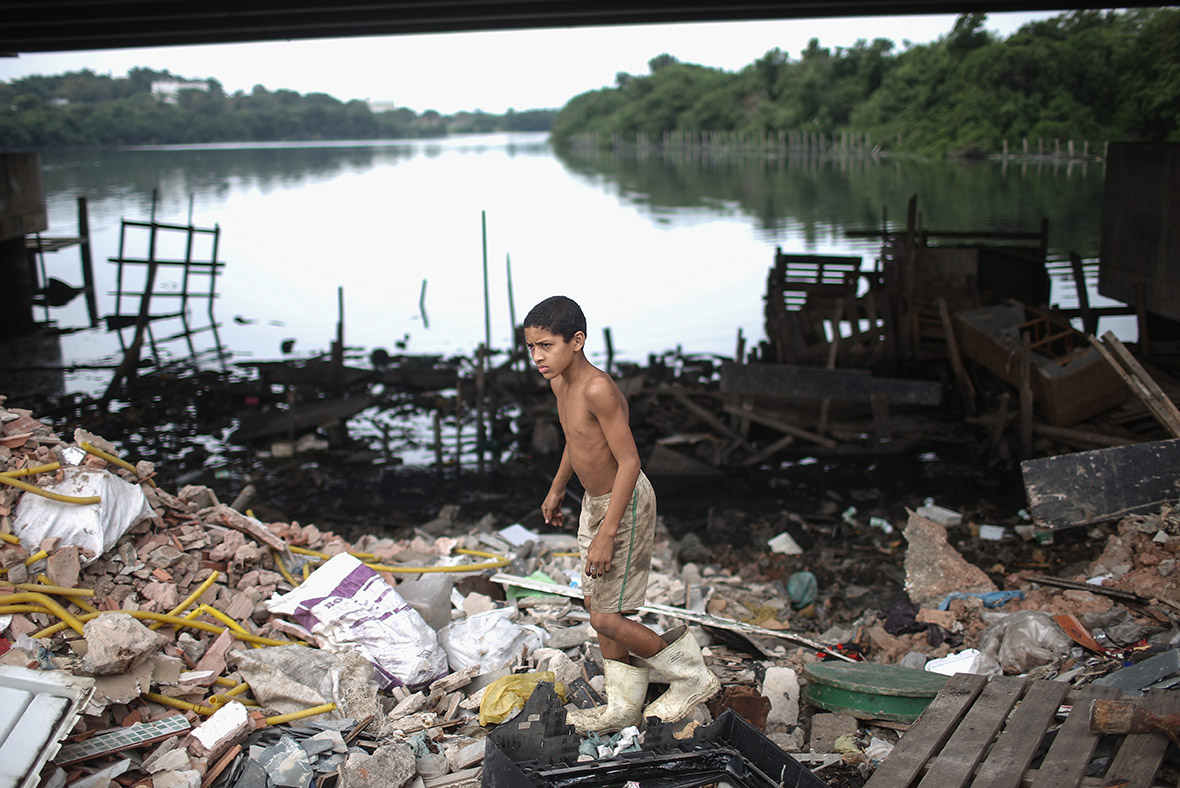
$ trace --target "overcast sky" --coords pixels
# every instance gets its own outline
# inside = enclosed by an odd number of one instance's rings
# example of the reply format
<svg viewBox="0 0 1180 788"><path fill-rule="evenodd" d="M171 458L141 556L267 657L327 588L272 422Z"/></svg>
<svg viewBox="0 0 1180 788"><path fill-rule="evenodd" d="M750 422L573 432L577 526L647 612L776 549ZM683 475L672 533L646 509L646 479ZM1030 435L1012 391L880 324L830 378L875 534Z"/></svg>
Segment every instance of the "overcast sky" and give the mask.
<svg viewBox="0 0 1180 788"><path fill-rule="evenodd" d="M900 48L905 42L926 43L950 32L955 15L931 15L747 22L625 26L336 39L35 54L0 59L0 79L7 80L32 74L53 75L85 69L120 78L136 66L168 71L181 77L218 79L229 93L259 84L271 90L288 89L301 93L322 92L343 100L362 99L393 102L419 112L432 108L444 113L477 109L499 114L509 109L557 108L579 93L614 84L616 73L646 74L649 59L666 52L682 61L737 71L776 46L795 59L814 36L825 48L849 47L859 39L889 38ZM1052 17L1061 12L989 14L986 28L1006 37L1030 20Z"/></svg>

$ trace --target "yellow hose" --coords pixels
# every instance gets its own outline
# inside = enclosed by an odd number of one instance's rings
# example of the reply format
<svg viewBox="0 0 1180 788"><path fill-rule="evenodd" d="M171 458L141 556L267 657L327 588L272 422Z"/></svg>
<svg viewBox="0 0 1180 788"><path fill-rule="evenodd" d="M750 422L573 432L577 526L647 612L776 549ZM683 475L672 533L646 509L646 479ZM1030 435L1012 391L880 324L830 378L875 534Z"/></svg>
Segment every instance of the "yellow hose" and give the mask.
<svg viewBox="0 0 1180 788"><path fill-rule="evenodd" d="M13 587L30 592L36 592L66 596L80 596L91 597L95 596L95 591L91 589L87 589L64 587L57 586L49 584L33 583L20 583L14 584L6 582L0 581L0 587Z"/></svg>
<svg viewBox="0 0 1180 788"><path fill-rule="evenodd" d="M133 465L117 457L99 449L87 442L83 441L80 445L86 452L98 457L108 462L130 471L140 478L138 469ZM149 478L146 482L153 487L157 487L155 481Z"/></svg>
<svg viewBox="0 0 1180 788"><path fill-rule="evenodd" d="M12 544L20 544L19 537L12 534L4 533L0 533L0 540Z"/></svg>
<svg viewBox="0 0 1180 788"><path fill-rule="evenodd" d="M17 478L55 471L61 467L59 462L55 462L44 465L29 467L23 469L1 472L0 476L11 478Z"/></svg>
<svg viewBox="0 0 1180 788"><path fill-rule="evenodd" d="M102 502L100 496L68 496L46 490L6 476L0 475L0 482L59 502L82 505Z"/></svg>
<svg viewBox="0 0 1180 788"><path fill-rule="evenodd" d="M271 553L275 564L281 574L294 588L301 584L292 576L279 555L277 550L272 548Z"/></svg>
<svg viewBox="0 0 1180 788"><path fill-rule="evenodd" d="M208 578L182 602L166 615L176 616L186 609L210 588L219 576L218 570L213 570ZM156 622L148 628L154 631L164 626L164 622Z"/></svg>
<svg viewBox="0 0 1180 788"><path fill-rule="evenodd" d="M190 711L206 716L213 714L216 709L191 703L167 696L152 692L143 692L142 697L160 704L183 710Z"/></svg>
<svg viewBox="0 0 1180 788"><path fill-rule="evenodd" d="M505 566L510 563L509 559L494 553L456 548L455 553L490 558L492 561L482 563L447 566L410 567L404 566L390 566L374 563L365 563L366 566L379 572L386 572L412 574L447 572L464 572L481 571ZM328 554L290 545L289 550L294 553L324 559L329 559L333 557ZM349 553L355 557L370 556L373 554L359 553Z"/></svg>
<svg viewBox="0 0 1180 788"><path fill-rule="evenodd" d="M31 555L24 560L25 566L30 566L38 561L48 557L48 551L42 550Z"/></svg>
<svg viewBox="0 0 1180 788"><path fill-rule="evenodd" d="M165 624L172 624L179 627L189 627L217 634L224 632L226 628L195 620L191 620L171 615L141 611L117 610L119 611L101 611L97 613L89 613L75 618L72 614L66 613L70 620L78 622L86 622L106 612L115 612L124 613L141 620L161 621ZM235 633L236 637L245 642L271 646L281 646L294 645L293 641L278 640L255 635ZM55 624L34 634L33 638L41 638L52 636L66 627L66 619L54 610L55 615L62 619L63 623ZM77 631L81 632L80 626Z"/></svg>
<svg viewBox="0 0 1180 788"><path fill-rule="evenodd" d="M10 605L4 604L0 604L0 614L19 613L43 613L50 614L53 612L41 605L25 604L14 604Z"/></svg>
<svg viewBox="0 0 1180 788"><path fill-rule="evenodd" d="M206 614L222 622L236 633L248 635L252 634L231 617L211 606L206 604L201 604L183 617L191 620L202 614ZM262 648L260 644L251 644L256 648Z"/></svg>
<svg viewBox="0 0 1180 788"><path fill-rule="evenodd" d="M241 694L250 689L249 684L244 682L227 691L207 698L205 702L212 708L219 709L231 700L235 700L237 695ZM239 699L237 700L244 705L251 705L251 702L243 701Z"/></svg>
<svg viewBox="0 0 1180 788"><path fill-rule="evenodd" d="M265 718L265 722L269 725L276 725L316 715L333 711L337 708L335 703L328 703L319 706L313 707L297 712Z"/></svg>
<svg viewBox="0 0 1180 788"><path fill-rule="evenodd" d="M94 597L95 593L92 589L67 588L62 590L61 595L69 596L69 601L86 612L94 613L99 612L96 607L78 598L78 596ZM43 591L47 588L56 588L45 574L41 572L36 579L43 585L29 584L17 584L20 589L31 591Z"/></svg>
<svg viewBox="0 0 1180 788"><path fill-rule="evenodd" d="M79 635L83 635L82 619L76 617L50 597L44 594L33 592L23 592L0 596L0 601L4 604L17 604L25 602L35 602L44 606L55 616L60 619L61 623L53 626L60 627L59 631L67 626L76 631Z"/></svg>

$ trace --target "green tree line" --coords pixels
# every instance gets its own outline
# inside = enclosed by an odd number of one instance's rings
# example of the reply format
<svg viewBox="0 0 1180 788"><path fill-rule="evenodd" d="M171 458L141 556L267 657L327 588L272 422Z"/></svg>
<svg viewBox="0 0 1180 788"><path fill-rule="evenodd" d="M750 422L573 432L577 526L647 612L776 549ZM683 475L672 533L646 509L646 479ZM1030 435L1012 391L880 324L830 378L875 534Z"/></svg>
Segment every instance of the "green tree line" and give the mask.
<svg viewBox="0 0 1180 788"><path fill-rule="evenodd" d="M552 137L559 147L582 135L595 135L602 146L614 138L660 141L669 133L731 132L762 136L801 132L866 139L880 149L932 156L979 156L999 152L1006 141L1016 147L1026 140L1088 141L1094 150L1112 140L1180 141L1180 11L1172 7L1118 11L1078 11L1027 24L1005 39L985 29L986 14L960 15L950 32L931 44L898 46L884 37L831 50L814 38L796 60L776 48L737 72L680 62L666 53L650 60L648 75L617 74L615 86L577 95L562 108L553 123Z"/></svg>
<svg viewBox="0 0 1180 788"><path fill-rule="evenodd" d="M301 94L285 89L271 91L260 85L228 95L216 79L183 80L167 72L135 67L124 77L113 77L86 70L54 76L30 76L0 83L0 149L33 149L74 146L174 144L255 141L284 141L437 137L452 133L484 133L502 131L544 131L550 128L556 109L510 111L501 115L476 111L444 115L430 109L420 113L405 107L375 112L362 100L344 101L322 93ZM176 94L165 97L153 92L153 84L178 84Z"/></svg>

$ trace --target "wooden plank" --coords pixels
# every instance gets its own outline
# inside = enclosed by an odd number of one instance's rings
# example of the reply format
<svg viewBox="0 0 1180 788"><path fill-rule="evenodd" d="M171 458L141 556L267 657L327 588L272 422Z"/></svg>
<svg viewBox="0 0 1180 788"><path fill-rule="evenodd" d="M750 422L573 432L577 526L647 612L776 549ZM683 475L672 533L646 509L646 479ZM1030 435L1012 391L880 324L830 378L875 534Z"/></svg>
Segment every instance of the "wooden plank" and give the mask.
<svg viewBox="0 0 1180 788"><path fill-rule="evenodd" d="M1117 785L1121 788L1150 788L1170 743L1166 734L1162 732L1128 734L1108 769L1104 781L1106 785ZM1165 716L1180 712L1180 694L1157 690L1150 693L1143 702L1144 707L1158 715Z"/></svg>
<svg viewBox="0 0 1180 788"><path fill-rule="evenodd" d="M1115 698L1121 693L1114 687L1090 685L1082 689L1064 723L1057 732L1053 742L1031 781L1031 788L1078 788L1100 737L1090 734L1089 727L1090 704L1092 700L1102 698Z"/></svg>
<svg viewBox="0 0 1180 788"><path fill-rule="evenodd" d="M1023 678L1000 676L990 680L935 760L919 784L919 788L962 788L968 784L973 774L1013 706L1023 693L1027 680Z"/></svg>
<svg viewBox="0 0 1180 788"><path fill-rule="evenodd" d="M1091 335L1096 334L1098 325L1097 316L1092 312L1087 291L1084 271L1081 256L1075 252L1069 254L1072 274L1074 279L1078 303L1083 322L1085 333Z"/></svg>
<svg viewBox="0 0 1180 788"><path fill-rule="evenodd" d="M976 415L975 398L975 389L964 367L954 332L945 297L937 296L936 301L946 339L947 348L960 397L963 403L965 413L969 416Z"/></svg>
<svg viewBox="0 0 1180 788"><path fill-rule="evenodd" d="M888 399L884 394L875 393L871 395L872 422L875 435L879 442L883 442L893 437L892 421L890 415Z"/></svg>
<svg viewBox="0 0 1180 788"><path fill-rule="evenodd" d="M1019 788L1045 734L1069 688L1068 683L1051 681L1036 681L1030 687L1018 706L1011 715L998 739L977 773L971 788Z"/></svg>
<svg viewBox="0 0 1180 788"><path fill-rule="evenodd" d="M1022 342L1019 362L1020 368L1019 402L1020 406L1020 432L1022 452L1022 457L1028 458L1032 456L1032 422L1033 396L1031 388L1031 362L1030 339L1028 334L1021 334Z"/></svg>
<svg viewBox="0 0 1180 788"><path fill-rule="evenodd" d="M941 749L988 681L985 676L961 673L953 676L912 726L901 738L890 753L865 784L865 788L908 788L918 778L930 758Z"/></svg>
<svg viewBox="0 0 1180 788"><path fill-rule="evenodd" d="M1143 402L1172 436L1180 438L1180 411L1167 395L1112 332L1107 331L1103 336L1101 345L1091 336L1091 341L1099 351L1120 373ZM1119 362L1114 361L1111 355L1105 351L1108 344ZM1128 374L1135 382L1128 380Z"/></svg>
<svg viewBox="0 0 1180 788"><path fill-rule="evenodd" d="M1024 460L1021 466L1030 511L1035 521L1049 527L1088 524L1118 519L1130 514L1158 511L1162 505L1180 502L1180 487L1177 482L1176 468L1180 467L1180 438Z"/></svg>
<svg viewBox="0 0 1180 788"><path fill-rule="evenodd" d="M798 400L821 400L828 396L834 401L859 402L868 403L873 393L884 393L893 405L938 405L941 399L942 383L933 381L875 378L866 370L841 369L827 370L816 367L763 364L742 365L727 363L720 366L721 390L744 395L774 396Z"/></svg>
<svg viewBox="0 0 1180 788"><path fill-rule="evenodd" d="M680 405L721 434L734 440L745 449L752 450L742 435L730 428L722 422L709 410L692 401L683 389L672 389L671 394Z"/></svg>
<svg viewBox="0 0 1180 788"><path fill-rule="evenodd" d="M759 424L770 427L786 434L805 439L820 446L833 449L839 445L833 440L801 428L786 423L779 419L752 408L745 408L728 404L723 407L726 412L741 416Z"/></svg>

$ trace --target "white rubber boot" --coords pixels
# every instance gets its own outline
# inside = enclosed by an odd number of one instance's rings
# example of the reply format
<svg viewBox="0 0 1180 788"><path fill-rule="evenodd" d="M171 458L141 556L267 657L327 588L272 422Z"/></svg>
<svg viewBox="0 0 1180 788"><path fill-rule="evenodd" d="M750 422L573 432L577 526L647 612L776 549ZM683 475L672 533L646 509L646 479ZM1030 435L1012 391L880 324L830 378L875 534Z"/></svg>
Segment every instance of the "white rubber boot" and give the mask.
<svg viewBox="0 0 1180 788"><path fill-rule="evenodd" d="M603 661L606 684L607 704L587 709L574 709L567 714L567 722L573 725L579 734L585 734L592 731L598 733L615 733L629 726L641 726L643 721L642 711L647 692L650 669L646 664L638 666L608 659Z"/></svg>
<svg viewBox="0 0 1180 788"><path fill-rule="evenodd" d="M686 626L680 626L660 636L669 644L662 651L647 659L648 664L670 681L669 689L644 709L643 717L655 716L667 724L683 719L697 704L710 699L720 688L720 681L705 664L700 648Z"/></svg>

